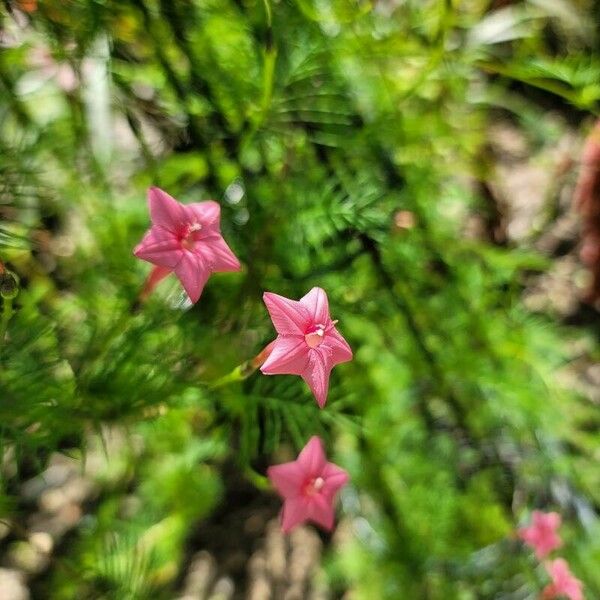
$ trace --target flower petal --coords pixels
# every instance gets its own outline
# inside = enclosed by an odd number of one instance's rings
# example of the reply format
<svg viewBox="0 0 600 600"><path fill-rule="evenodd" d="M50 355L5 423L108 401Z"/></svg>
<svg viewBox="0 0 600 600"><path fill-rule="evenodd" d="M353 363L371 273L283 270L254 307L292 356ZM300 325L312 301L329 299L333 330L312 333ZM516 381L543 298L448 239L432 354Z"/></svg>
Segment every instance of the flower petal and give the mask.
<svg viewBox="0 0 600 600"><path fill-rule="evenodd" d="M285 500L282 512L282 528L285 533L289 532L299 524L305 521L308 517L308 509L307 502L301 497Z"/></svg>
<svg viewBox="0 0 600 600"><path fill-rule="evenodd" d="M218 232L220 231L220 216L221 210L220 205L216 202L211 200L197 203L191 203L185 206L189 215L199 222L205 228Z"/></svg>
<svg viewBox="0 0 600 600"><path fill-rule="evenodd" d="M560 526L561 522L561 517L559 513L553 512L545 513L541 511L533 511L532 518L533 522L536 527L543 528L547 530L556 530Z"/></svg>
<svg viewBox="0 0 600 600"><path fill-rule="evenodd" d="M312 436L298 456L297 461L308 479L322 476L322 472L326 465L327 464L322 442L318 436Z"/></svg>
<svg viewBox="0 0 600 600"><path fill-rule="evenodd" d="M189 251L185 251L182 256L181 260L174 271L193 303L197 302L208 279L211 273L209 269L203 264L202 259L198 254Z"/></svg>
<svg viewBox="0 0 600 600"><path fill-rule="evenodd" d="M307 367L302 374L303 379L306 381L315 397L320 408L324 408L327 398L330 374L332 366L330 355L331 351L328 347L323 348L323 343L320 347L311 349Z"/></svg>
<svg viewBox="0 0 600 600"><path fill-rule="evenodd" d="M301 493L301 488L305 480L305 476L302 469L296 461L286 463L272 466L267 469L267 475L278 492L284 498L292 498L297 496Z"/></svg>
<svg viewBox="0 0 600 600"><path fill-rule="evenodd" d="M265 374L271 375L276 374L286 374L301 375L307 367L309 350L303 336L280 336L275 340L273 348L269 356L262 366L261 371Z"/></svg>
<svg viewBox="0 0 600 600"><path fill-rule="evenodd" d="M154 226L147 232L142 240L134 250L134 255L139 258L165 268L174 269L181 259L183 252L179 242L176 237L169 231L160 226Z"/></svg>
<svg viewBox="0 0 600 600"><path fill-rule="evenodd" d="M327 462L321 475L324 480L324 485L322 489L322 493L326 498L333 499L336 494L341 488L347 484L349 480L349 476L347 472L333 463Z"/></svg>
<svg viewBox="0 0 600 600"><path fill-rule="evenodd" d="M319 287L313 287L307 294L300 299L300 301L308 310L314 320L314 324L321 324L325 327L330 320L328 299L327 295L323 289Z"/></svg>
<svg viewBox="0 0 600 600"><path fill-rule="evenodd" d="M241 267L239 261L220 234L214 234L209 237L203 238L196 243L194 251L200 254L203 258L205 264L214 272L218 272L239 271Z"/></svg>
<svg viewBox="0 0 600 600"><path fill-rule="evenodd" d="M154 225L159 225L172 232L176 232L184 226L186 221L185 211L183 205L161 189L156 187L151 187L148 191L148 201L151 218Z"/></svg>
<svg viewBox="0 0 600 600"><path fill-rule="evenodd" d="M354 357L351 348L341 334L340 334L334 326L326 334L322 345L325 345L331 349L331 360L334 365L350 361Z"/></svg>
<svg viewBox="0 0 600 600"><path fill-rule="evenodd" d="M284 335L305 335L305 330L311 320L310 314L306 308L301 303L270 292L264 292L263 298L268 310L274 326L278 333Z"/></svg>
<svg viewBox="0 0 600 600"><path fill-rule="evenodd" d="M546 569L552 580L551 588L556 596L563 595L572 600L583 600L582 587L583 583L571 573L568 563L564 559L558 558L546 564Z"/></svg>
<svg viewBox="0 0 600 600"><path fill-rule="evenodd" d="M533 546L536 536L532 528L530 527L526 527L518 529L518 534L519 538L529 545Z"/></svg>
<svg viewBox="0 0 600 600"><path fill-rule="evenodd" d="M333 527L335 518L335 514L333 506L333 502L328 499L322 494L316 494L309 499L308 506L308 519L309 519L329 532Z"/></svg>

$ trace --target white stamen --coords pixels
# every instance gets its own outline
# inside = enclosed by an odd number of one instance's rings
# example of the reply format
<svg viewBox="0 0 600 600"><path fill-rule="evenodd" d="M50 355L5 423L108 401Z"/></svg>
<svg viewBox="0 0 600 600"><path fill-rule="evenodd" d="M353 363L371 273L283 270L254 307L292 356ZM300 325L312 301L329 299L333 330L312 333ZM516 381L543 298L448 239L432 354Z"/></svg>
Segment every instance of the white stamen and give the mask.
<svg viewBox="0 0 600 600"><path fill-rule="evenodd" d="M324 329L320 328L309 333L305 334L305 340L307 344L310 348L317 348L323 342L324 338Z"/></svg>
<svg viewBox="0 0 600 600"><path fill-rule="evenodd" d="M314 480L313 485L314 489L318 491L321 490L324 484L324 479L321 477L319 477Z"/></svg>

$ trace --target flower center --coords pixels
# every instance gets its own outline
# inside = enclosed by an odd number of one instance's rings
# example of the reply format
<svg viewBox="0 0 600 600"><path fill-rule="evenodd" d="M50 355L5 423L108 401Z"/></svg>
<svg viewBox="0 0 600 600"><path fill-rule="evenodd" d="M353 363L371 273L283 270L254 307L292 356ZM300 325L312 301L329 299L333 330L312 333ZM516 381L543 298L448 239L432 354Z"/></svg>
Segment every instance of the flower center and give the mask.
<svg viewBox="0 0 600 600"><path fill-rule="evenodd" d="M202 229L202 224L195 222L185 227L181 240L181 243L184 249L193 250L195 246L196 241L194 237L194 233Z"/></svg>
<svg viewBox="0 0 600 600"><path fill-rule="evenodd" d="M325 482L321 476L316 478L308 481L306 485L304 490L306 495L311 496L317 494L321 491L323 487Z"/></svg>
<svg viewBox="0 0 600 600"><path fill-rule="evenodd" d="M305 340L307 344L310 348L316 348L322 344L324 338L325 328L322 324L317 324L308 330L305 335Z"/></svg>

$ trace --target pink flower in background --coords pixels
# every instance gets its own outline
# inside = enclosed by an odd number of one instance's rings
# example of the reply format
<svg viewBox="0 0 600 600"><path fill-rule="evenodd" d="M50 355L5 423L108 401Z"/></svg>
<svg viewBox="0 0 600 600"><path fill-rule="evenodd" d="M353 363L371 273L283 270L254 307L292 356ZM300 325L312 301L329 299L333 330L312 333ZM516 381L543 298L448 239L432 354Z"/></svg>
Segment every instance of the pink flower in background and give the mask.
<svg viewBox="0 0 600 600"><path fill-rule="evenodd" d="M544 590L542 596L543 600L548 600L556 598L566 598L570 600L583 600L584 596L582 591L583 583L572 574L566 561L560 558L552 561L546 564L547 571L552 581Z"/></svg>
<svg viewBox="0 0 600 600"><path fill-rule="evenodd" d="M176 274L193 303L197 302L208 278L214 272L239 271L240 263L220 234L220 205L213 201L208 201L183 205L159 188L153 187L148 190L148 200L152 226L133 252L137 257L155 265L156 276L148 278L155 284L170 272Z"/></svg>
<svg viewBox="0 0 600 600"><path fill-rule="evenodd" d="M314 287L300 300L296 301L268 292L264 293L263 298L278 335L270 355L262 366L261 371L266 375L281 374L289 374L300 375L309 385L320 407L325 406L328 390L330 373L334 365L352 360L352 351L347 343L335 327L336 321L332 321L329 312L327 294L320 288Z"/></svg>
<svg viewBox="0 0 600 600"><path fill-rule="evenodd" d="M284 500L282 515L282 529L286 534L297 525L306 521L311 521L327 530L331 530L334 523L334 510L333 506L336 494L349 480L348 474L342 469L332 463L327 462L320 437L313 436L306 445L295 461L269 467L267 473L269 478L279 494Z"/></svg>
<svg viewBox="0 0 600 600"><path fill-rule="evenodd" d="M532 524L528 527L519 529L519 537L528 545L533 548L538 559L541 559L548 555L551 551L561 546L562 542L556 531L561 523L561 518L559 514L555 512L545 513L538 511L534 511L532 517Z"/></svg>

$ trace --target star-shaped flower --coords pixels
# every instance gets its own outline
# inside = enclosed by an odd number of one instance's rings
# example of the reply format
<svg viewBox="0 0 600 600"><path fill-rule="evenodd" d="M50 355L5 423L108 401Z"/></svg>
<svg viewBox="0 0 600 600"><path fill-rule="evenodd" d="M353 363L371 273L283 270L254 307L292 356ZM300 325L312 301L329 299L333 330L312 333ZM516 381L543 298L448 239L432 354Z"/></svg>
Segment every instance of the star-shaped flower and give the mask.
<svg viewBox="0 0 600 600"><path fill-rule="evenodd" d="M548 600L556 598L567 598L570 600L583 600L583 594L582 590L583 586L582 582L573 575L570 570L567 562L563 559L559 558L552 561L546 564L546 569L552 581L544 590L542 596L544 600Z"/></svg>
<svg viewBox="0 0 600 600"><path fill-rule="evenodd" d="M544 513L540 511L534 511L532 517L532 524L528 527L519 529L519 537L528 545L533 548L538 559L541 559L548 555L551 551L561 546L562 542L557 532L557 530L561 523L561 518L559 514L555 512Z"/></svg>
<svg viewBox="0 0 600 600"><path fill-rule="evenodd" d="M334 510L333 506L336 494L349 480L348 474L344 470L332 463L327 462L320 437L313 436L306 445L295 461L269 467L267 473L269 478L279 494L284 500L282 515L282 528L285 533L290 532L297 525L306 521L311 521L329 531L334 525Z"/></svg>
<svg viewBox="0 0 600 600"><path fill-rule="evenodd" d="M240 263L220 234L220 205L213 201L208 201L183 205L159 188L151 187L148 191L148 200L152 226L134 251L136 257L154 264L159 276L172 271L179 279L193 303L197 302L210 275L214 272L239 271Z"/></svg>
<svg viewBox="0 0 600 600"><path fill-rule="evenodd" d="M265 292L263 298L278 336L274 344L272 352L260 369L266 375L281 374L291 374L300 375L309 385L320 407L323 408L327 399L330 373L334 365L352 360L352 351L346 341L337 330L330 316L327 295L321 288L314 287L298 302L273 293Z"/></svg>

